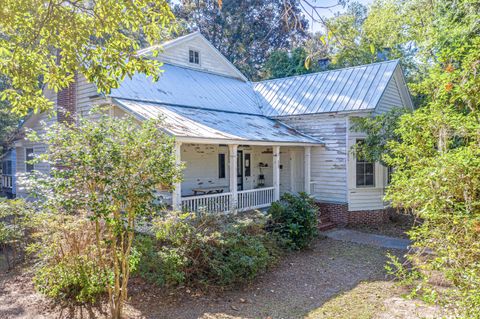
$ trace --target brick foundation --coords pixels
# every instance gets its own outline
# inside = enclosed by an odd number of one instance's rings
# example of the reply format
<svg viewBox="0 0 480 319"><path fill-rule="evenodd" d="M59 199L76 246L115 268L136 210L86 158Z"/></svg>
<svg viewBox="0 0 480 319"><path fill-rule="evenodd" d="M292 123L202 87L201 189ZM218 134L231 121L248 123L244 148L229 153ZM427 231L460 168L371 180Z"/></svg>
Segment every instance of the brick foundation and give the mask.
<svg viewBox="0 0 480 319"><path fill-rule="evenodd" d="M348 204L328 203L322 202L318 202L317 205L319 208L319 218L321 223L323 218L328 219L339 226L342 226L358 224L368 224L372 225L376 224L380 224L388 222L391 214L391 210L389 209L374 210L354 211L348 211Z"/></svg>

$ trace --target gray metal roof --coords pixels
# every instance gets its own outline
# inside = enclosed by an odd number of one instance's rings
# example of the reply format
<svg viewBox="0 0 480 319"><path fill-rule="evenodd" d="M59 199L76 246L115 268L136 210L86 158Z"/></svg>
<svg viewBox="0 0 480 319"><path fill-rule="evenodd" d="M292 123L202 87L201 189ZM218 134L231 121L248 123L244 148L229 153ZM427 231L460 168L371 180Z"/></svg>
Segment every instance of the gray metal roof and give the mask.
<svg viewBox="0 0 480 319"><path fill-rule="evenodd" d="M116 98L114 102L143 119L152 119L161 117L163 121L162 125L167 132L175 136L180 137L234 140L280 142L287 143L301 143L322 144L319 140L309 137L294 130L279 122L260 115L243 114L186 107L158 104L146 102L129 100L124 100Z"/></svg>
<svg viewBox="0 0 480 319"><path fill-rule="evenodd" d="M366 110L375 108L383 93L398 64L398 60L384 62L299 76L263 81L254 83L254 89L258 93L263 112L267 116L279 116L333 112Z"/></svg>
<svg viewBox="0 0 480 319"><path fill-rule="evenodd" d="M251 83L228 77L168 64L164 64L162 68L164 72L160 77L159 81L154 82L149 78L142 74L137 74L131 79L125 79L121 84L119 88L112 90L109 96L115 98L126 99L172 105L179 105L207 109L252 114L262 114L258 104L256 95Z"/></svg>

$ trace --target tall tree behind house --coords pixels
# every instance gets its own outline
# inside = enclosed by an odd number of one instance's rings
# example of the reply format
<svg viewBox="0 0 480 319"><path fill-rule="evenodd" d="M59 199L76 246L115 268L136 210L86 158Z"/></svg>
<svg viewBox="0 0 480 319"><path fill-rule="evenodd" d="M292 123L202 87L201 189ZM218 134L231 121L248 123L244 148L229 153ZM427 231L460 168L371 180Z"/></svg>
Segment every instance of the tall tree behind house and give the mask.
<svg viewBox="0 0 480 319"><path fill-rule="evenodd" d="M297 0L287 0L287 6L284 0L224 0L220 9L217 0L181 0L179 4L174 7L175 16L185 25L185 33L198 30L223 54L251 79L255 80L261 77L260 70L269 54L276 49L289 49L300 45L307 37L308 22L302 13Z"/></svg>

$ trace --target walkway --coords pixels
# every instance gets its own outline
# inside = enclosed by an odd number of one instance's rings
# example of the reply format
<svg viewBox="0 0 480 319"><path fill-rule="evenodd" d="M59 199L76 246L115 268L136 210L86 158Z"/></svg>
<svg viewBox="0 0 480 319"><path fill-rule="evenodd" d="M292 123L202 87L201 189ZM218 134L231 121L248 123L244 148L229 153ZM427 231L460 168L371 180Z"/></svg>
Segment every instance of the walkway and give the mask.
<svg viewBox="0 0 480 319"><path fill-rule="evenodd" d="M374 246L392 249L406 250L411 243L408 239L403 239L373 234L365 233L349 229L335 229L330 231L324 232L322 234L332 239L336 240L352 242L360 244L372 245Z"/></svg>

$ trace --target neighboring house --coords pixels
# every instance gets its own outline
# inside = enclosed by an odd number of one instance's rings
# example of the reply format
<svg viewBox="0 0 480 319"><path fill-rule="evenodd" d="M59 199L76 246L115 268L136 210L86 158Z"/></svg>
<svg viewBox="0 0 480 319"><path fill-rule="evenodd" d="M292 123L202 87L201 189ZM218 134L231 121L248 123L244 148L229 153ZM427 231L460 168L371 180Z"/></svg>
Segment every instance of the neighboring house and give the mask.
<svg viewBox="0 0 480 319"><path fill-rule="evenodd" d="M283 193L304 191L311 194L318 202L321 210L330 215L333 221L342 223L377 222L386 218L383 196L387 181L387 169L379 164L356 159L350 150L364 135L350 131L351 117L379 114L397 106L413 107L398 61L391 61L343 69L252 83L198 32L162 44L163 51L158 57L164 64L164 72L157 83L140 74L124 81L120 87L107 96L99 95L95 87L79 75L75 84L58 94L49 94L57 107L82 116L88 115L92 105L111 105L111 116L133 115L140 120L163 116L165 131L176 138L177 160L185 163L182 183L177 185L173 194L166 194L174 207L189 210L205 209L216 212L267 207ZM47 164L30 165L25 163L26 159L45 151L45 146L20 139L15 143L16 161L16 173L38 170L48 173L49 168ZM41 121L65 120L60 111L56 118L41 114L29 118L23 126L39 130ZM147 57L153 50L149 48L139 52ZM26 196L18 184L17 195Z"/></svg>

